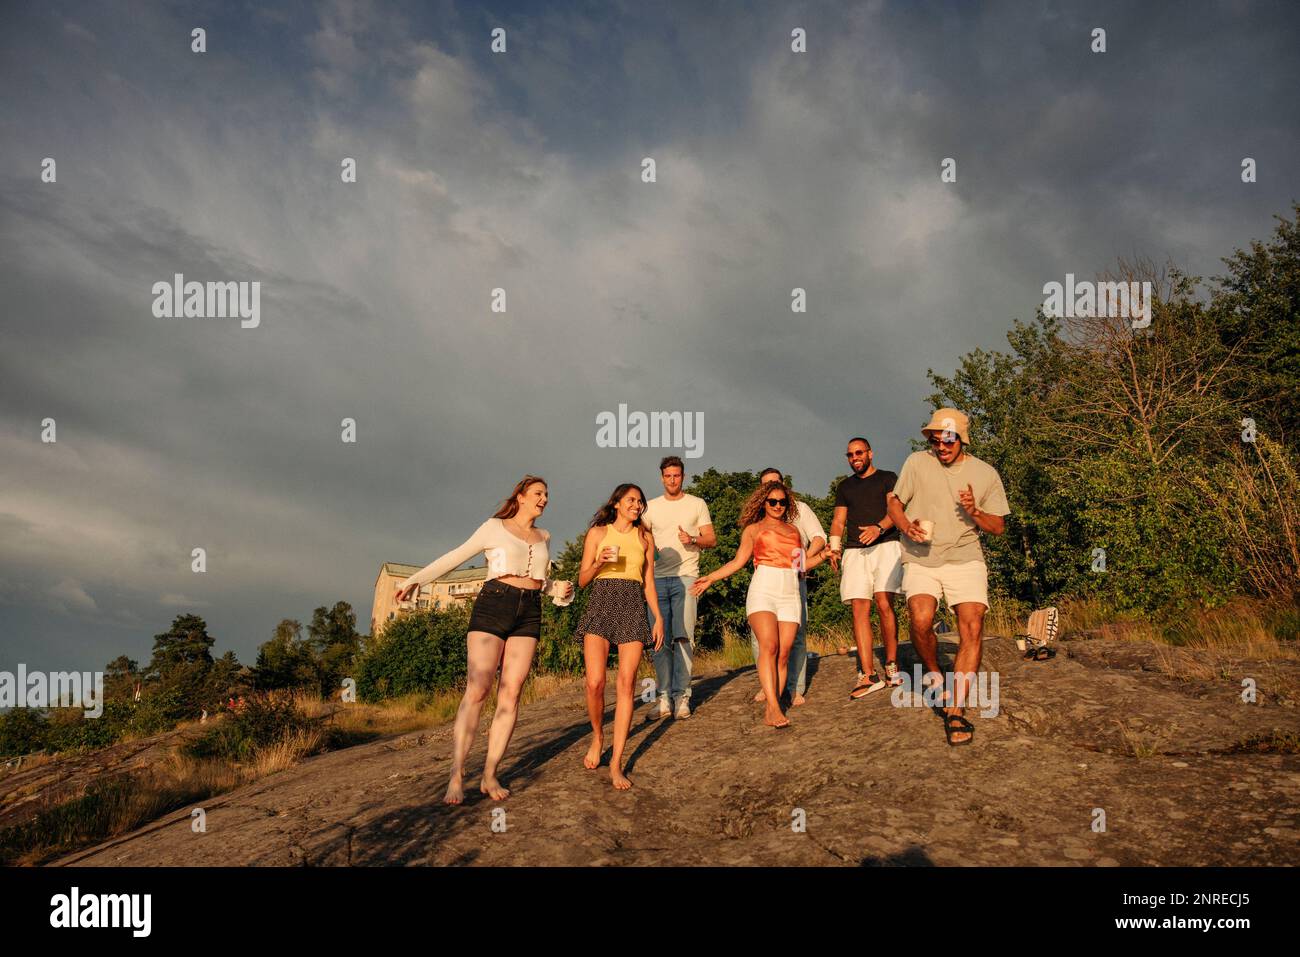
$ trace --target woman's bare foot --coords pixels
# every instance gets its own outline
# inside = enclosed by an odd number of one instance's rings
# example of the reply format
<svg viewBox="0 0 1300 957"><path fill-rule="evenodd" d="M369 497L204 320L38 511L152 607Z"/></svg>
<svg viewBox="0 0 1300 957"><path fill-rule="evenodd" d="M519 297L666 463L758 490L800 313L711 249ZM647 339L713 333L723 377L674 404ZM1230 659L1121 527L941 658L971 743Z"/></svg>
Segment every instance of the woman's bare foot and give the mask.
<svg viewBox="0 0 1300 957"><path fill-rule="evenodd" d="M756 694L753 699L754 702L761 703L766 701L765 693L761 688Z"/></svg>
<svg viewBox="0 0 1300 957"><path fill-rule="evenodd" d="M583 759L583 766L589 770L598 768L603 748L603 738L595 738L590 748Z"/></svg>
<svg viewBox="0 0 1300 957"><path fill-rule="evenodd" d="M617 768L611 766L611 780L615 789L622 790L629 790L632 786L632 782Z"/></svg>
<svg viewBox="0 0 1300 957"><path fill-rule="evenodd" d="M792 706L803 706L806 702L805 697L801 694L796 693L793 697L791 702Z"/></svg>
<svg viewBox="0 0 1300 957"><path fill-rule="evenodd" d="M494 801L500 801L506 799L510 793L509 789L503 787L496 778L485 775L481 783L480 790Z"/></svg>
<svg viewBox="0 0 1300 957"><path fill-rule="evenodd" d="M788 727L790 723L786 717L777 709L770 709L765 712L764 720L764 724L774 728L781 728Z"/></svg>
<svg viewBox="0 0 1300 957"><path fill-rule="evenodd" d="M442 803L450 805L458 805L462 803L464 799L463 783L462 778L458 775L453 775L450 780Z"/></svg>

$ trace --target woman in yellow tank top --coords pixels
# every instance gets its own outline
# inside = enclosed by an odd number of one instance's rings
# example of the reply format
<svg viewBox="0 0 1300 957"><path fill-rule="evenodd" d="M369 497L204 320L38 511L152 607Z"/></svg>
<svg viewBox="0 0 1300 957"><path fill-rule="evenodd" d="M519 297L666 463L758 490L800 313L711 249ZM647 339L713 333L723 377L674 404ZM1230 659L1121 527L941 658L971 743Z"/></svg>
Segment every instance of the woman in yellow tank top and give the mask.
<svg viewBox="0 0 1300 957"><path fill-rule="evenodd" d="M588 602L577 628L577 637L583 642L586 671L586 701L594 737L583 763L590 770L598 767L602 756L606 674L611 643L619 648L613 745L610 763L611 780L616 789L628 789L632 785L623 772L623 754L633 712L635 675L645 646L652 645L657 651L663 644L664 627L655 590L653 540L639 520L645 508L644 494L637 485L626 483L618 486L593 518L586 535L578 582L579 588L593 582ZM648 609L654 619L653 631L648 625Z"/></svg>

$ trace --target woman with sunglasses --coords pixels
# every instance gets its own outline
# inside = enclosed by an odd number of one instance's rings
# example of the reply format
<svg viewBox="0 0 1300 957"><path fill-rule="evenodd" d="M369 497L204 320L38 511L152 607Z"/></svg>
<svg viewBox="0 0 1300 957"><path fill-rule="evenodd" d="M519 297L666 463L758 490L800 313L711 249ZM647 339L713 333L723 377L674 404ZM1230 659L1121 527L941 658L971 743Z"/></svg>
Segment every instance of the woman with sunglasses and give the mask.
<svg viewBox="0 0 1300 957"><path fill-rule="evenodd" d="M626 483L619 485L593 517L586 535L578 582L580 588L594 581L587 606L575 632L584 645L586 702L594 740L583 760L585 768L597 769L602 754L606 675L611 643L618 648L614 737L610 763L611 782L616 789L627 790L633 785L624 773L623 755L633 712L636 672L646 645L658 652L664 641L664 627L655 588L654 569L654 541L639 518L645 510L645 495L637 485ZM648 623L648 609L654 620L653 630Z"/></svg>
<svg viewBox="0 0 1300 957"><path fill-rule="evenodd" d="M534 525L548 504L548 487L541 477L526 475L491 517L460 547L442 556L397 585L397 601L405 601L423 585L435 580L481 552L487 560L487 579L475 602L468 629L466 689L455 718L450 779L444 798L445 804L457 805L464 801L464 765L476 735L483 705L499 668L500 676L480 790L494 800L504 800L511 792L497 780L497 771L516 724L520 691L529 670L540 633L542 591L565 605L573 598L573 582L548 580L550 534Z"/></svg>
<svg viewBox="0 0 1300 957"><path fill-rule="evenodd" d="M806 559L800 536L794 523L799 507L792 491L780 480L764 484L750 496L741 511L740 522L743 529L739 547L733 561L698 579L692 588L692 594L701 595L712 583L726 578L743 568L752 556L755 567L747 595L746 613L759 645L758 673L765 698L764 723L778 729L790 727L790 723L781 710L779 689L783 689L787 683L788 660L802 617L798 574L822 563L824 554L810 561Z"/></svg>

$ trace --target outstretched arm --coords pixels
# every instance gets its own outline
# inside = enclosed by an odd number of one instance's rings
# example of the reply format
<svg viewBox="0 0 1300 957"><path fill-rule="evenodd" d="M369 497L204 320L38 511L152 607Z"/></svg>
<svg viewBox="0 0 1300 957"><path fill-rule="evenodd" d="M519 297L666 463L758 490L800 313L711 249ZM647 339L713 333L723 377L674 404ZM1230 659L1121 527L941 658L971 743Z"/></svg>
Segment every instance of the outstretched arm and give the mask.
<svg viewBox="0 0 1300 957"><path fill-rule="evenodd" d="M404 600L422 585L432 581L457 567L485 548L484 536L486 527L481 526L470 538L456 549L441 556L399 584L396 598L400 601Z"/></svg>
<svg viewBox="0 0 1300 957"><path fill-rule="evenodd" d="M751 525L743 531L739 546L735 557L732 561L710 573L698 579L691 588L693 594L698 595L712 583L726 578L743 568L752 556L755 525Z"/></svg>

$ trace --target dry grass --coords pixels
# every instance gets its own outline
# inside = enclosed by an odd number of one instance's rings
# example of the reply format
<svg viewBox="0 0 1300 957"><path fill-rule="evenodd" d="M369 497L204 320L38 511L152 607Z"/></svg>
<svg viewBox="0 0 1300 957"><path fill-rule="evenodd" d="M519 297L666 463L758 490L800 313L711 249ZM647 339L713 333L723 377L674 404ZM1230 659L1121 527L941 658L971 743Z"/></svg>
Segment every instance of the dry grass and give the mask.
<svg viewBox="0 0 1300 957"><path fill-rule="evenodd" d="M47 797L36 817L0 832L0 860L7 864L34 865L74 850L131 831L163 815L231 789L251 779L252 775L223 761L191 759L175 751L165 760L143 772L111 775L95 781L81 795L53 794Z"/></svg>
<svg viewBox="0 0 1300 957"><path fill-rule="evenodd" d="M1117 719L1115 721L1128 754L1139 759L1150 757L1160 753L1167 741L1167 735L1162 735L1144 732L1129 727L1123 722Z"/></svg>
<svg viewBox="0 0 1300 957"><path fill-rule="evenodd" d="M1246 673L1288 697L1296 697L1294 673L1282 666L1300 661L1300 643L1282 636L1283 623L1292 612L1280 605L1244 600L1216 609L1191 611L1163 624L1132 616L1119 616L1095 601L1064 602L1061 606L1063 632L1090 632L1101 638L1151 642L1154 647L1156 662L1162 673L1184 681L1230 680Z"/></svg>
<svg viewBox="0 0 1300 957"><path fill-rule="evenodd" d="M304 758L319 753L325 742L325 733L319 728L295 731L286 735L271 745L258 749L252 762L242 768L248 780L256 780L293 766Z"/></svg>

